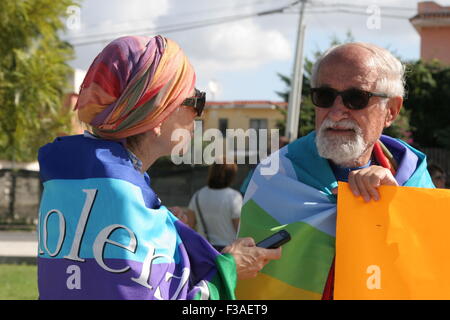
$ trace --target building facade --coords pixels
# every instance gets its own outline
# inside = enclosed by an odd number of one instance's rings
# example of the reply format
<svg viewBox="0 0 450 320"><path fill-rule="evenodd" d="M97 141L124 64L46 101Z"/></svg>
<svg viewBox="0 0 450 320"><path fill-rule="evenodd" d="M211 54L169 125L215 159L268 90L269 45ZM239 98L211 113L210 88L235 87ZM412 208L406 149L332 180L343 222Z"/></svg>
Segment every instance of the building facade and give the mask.
<svg viewBox="0 0 450 320"><path fill-rule="evenodd" d="M226 101L220 102L216 101L212 102L207 102L203 117L202 116L204 129L216 128L225 133L225 129L241 129L246 130L251 128L254 129L276 129L279 121L284 121L284 117L281 111L287 109L287 102L258 101L250 100L248 101Z"/></svg>
<svg viewBox="0 0 450 320"><path fill-rule="evenodd" d="M419 34L421 39L420 50L420 56L422 60L429 61L436 59L445 64L450 64L450 6L442 6L432 1L418 2L418 13L409 20Z"/></svg>

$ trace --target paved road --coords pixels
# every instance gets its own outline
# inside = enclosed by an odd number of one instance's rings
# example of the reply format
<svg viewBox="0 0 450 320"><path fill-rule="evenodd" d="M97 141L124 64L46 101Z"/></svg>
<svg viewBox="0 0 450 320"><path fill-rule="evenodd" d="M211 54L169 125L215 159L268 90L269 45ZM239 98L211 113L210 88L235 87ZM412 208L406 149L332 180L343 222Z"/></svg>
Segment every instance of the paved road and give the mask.
<svg viewBox="0 0 450 320"><path fill-rule="evenodd" d="M0 231L0 263L35 263L37 252L37 233L34 231Z"/></svg>

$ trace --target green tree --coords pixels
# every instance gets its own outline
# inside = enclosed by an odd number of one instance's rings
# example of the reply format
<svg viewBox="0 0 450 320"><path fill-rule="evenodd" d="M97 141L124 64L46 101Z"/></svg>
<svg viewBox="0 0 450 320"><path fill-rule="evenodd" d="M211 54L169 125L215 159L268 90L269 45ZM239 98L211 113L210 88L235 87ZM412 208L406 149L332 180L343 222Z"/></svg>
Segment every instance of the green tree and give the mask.
<svg viewBox="0 0 450 320"><path fill-rule="evenodd" d="M68 43L61 40L58 32L64 29L65 25L64 21L68 6L78 4L73 0L1 0L0 5L0 145L0 159L4 159L16 161L30 161L36 159L37 149L42 145L52 140L55 135L70 130L70 124L69 115L62 110L62 99L71 69L67 63L73 56L73 49Z"/></svg>
<svg viewBox="0 0 450 320"><path fill-rule="evenodd" d="M302 91L302 97L300 111L299 132L299 136L303 136L314 130L315 124L315 115L314 106L312 103L309 92L310 92L310 76L308 75L307 66L308 60L305 63L305 72L303 76ZM284 82L287 89L281 92L275 92L284 100L282 101L288 102L291 83L291 78L288 77L282 74L278 73L278 75L283 82ZM285 125L287 117L287 110L280 108L278 110L283 114L284 120L277 123L277 125L281 132L280 135L286 135L285 129Z"/></svg>
<svg viewBox="0 0 450 320"><path fill-rule="evenodd" d="M299 133L300 137L307 134L315 129L315 108L311 100L310 95L311 81L313 64L323 53L324 51L316 50L313 55L313 60L306 57L304 64L304 70L302 92L302 98L300 110ZM409 121L410 112L403 108L402 109L400 115L391 127L387 128L384 133L394 137L400 138L406 140L410 140L411 132ZM288 102L291 82L291 78L278 73L278 75L287 88L286 91L280 92L276 92L284 101ZM350 31L348 31L345 36L344 40L342 40L336 36L332 36L329 47L341 44L356 41ZM284 116L285 121L277 123L283 135L285 133L285 124L287 116L287 110L280 109Z"/></svg>
<svg viewBox="0 0 450 320"><path fill-rule="evenodd" d="M450 66L443 65L437 61L425 62L420 60L408 64L406 81L407 95L405 102L406 109L410 110L410 120L412 127L412 137L415 144L424 147L434 147L450 149Z"/></svg>

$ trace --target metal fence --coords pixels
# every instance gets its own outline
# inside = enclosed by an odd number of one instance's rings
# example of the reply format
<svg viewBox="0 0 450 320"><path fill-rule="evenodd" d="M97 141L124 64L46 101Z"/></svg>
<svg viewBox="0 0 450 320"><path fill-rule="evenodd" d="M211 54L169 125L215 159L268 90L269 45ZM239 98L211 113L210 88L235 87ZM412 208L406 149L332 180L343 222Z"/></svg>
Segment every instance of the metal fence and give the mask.
<svg viewBox="0 0 450 320"><path fill-rule="evenodd" d="M32 226L37 224L40 200L43 188L39 178L39 173L34 171L22 170L0 169L0 228L6 229L11 227L26 226ZM149 172L151 179L151 185L165 206L187 206L194 192L207 184L208 167L199 165L192 166L188 165L184 165L162 164L153 166ZM240 186L250 169L250 165L239 165L238 174L231 187L239 190Z"/></svg>
<svg viewBox="0 0 450 320"><path fill-rule="evenodd" d="M419 149L427 155L428 164L432 163L437 165L443 169L446 174L447 178L446 185L450 187L450 150L438 148L421 148Z"/></svg>
<svg viewBox="0 0 450 320"><path fill-rule="evenodd" d="M5 227L13 225L33 225L37 224L39 206L42 189L38 172L25 170L0 169L0 226ZM149 171L152 187L161 199L163 204L168 207L173 206L187 206L194 192L207 184L208 167L200 165L175 165L167 162L157 164L151 167ZM421 148L421 151L427 153L428 161L436 164L443 168L447 173L447 185L450 185L450 150L431 148ZM238 190L253 165L238 165L238 173L232 187Z"/></svg>
<svg viewBox="0 0 450 320"><path fill-rule="evenodd" d="M0 225L32 225L37 223L37 214L42 190L42 186L39 179L39 173L35 171L23 170L0 169Z"/></svg>

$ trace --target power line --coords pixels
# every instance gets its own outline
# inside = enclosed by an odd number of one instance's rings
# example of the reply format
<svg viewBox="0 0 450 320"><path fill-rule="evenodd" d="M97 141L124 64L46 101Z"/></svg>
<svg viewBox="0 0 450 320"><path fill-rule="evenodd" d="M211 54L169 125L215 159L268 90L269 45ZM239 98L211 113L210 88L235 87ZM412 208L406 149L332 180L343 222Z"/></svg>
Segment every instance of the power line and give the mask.
<svg viewBox="0 0 450 320"><path fill-rule="evenodd" d="M329 11L323 10L315 10L317 11L308 10L307 13L316 14L314 13L327 14L345 13L349 14L360 15L368 16L368 12L357 11L353 11L345 9L334 9L332 10L327 10ZM409 19L411 17L405 16L396 15L388 14L383 14L379 15L384 18L396 19L405 20ZM299 12L293 11L289 12L285 12L284 14L299 14Z"/></svg>
<svg viewBox="0 0 450 320"><path fill-rule="evenodd" d="M174 19L186 17L204 13L210 15L215 13L222 12L228 9L233 9L233 7L227 6L222 6L220 7L215 7L202 10L188 11L180 13L173 15L166 15L159 17L166 19ZM126 24L128 25L134 23L147 22L150 20L147 18L144 19L115 21L115 26ZM247 3L246 3L239 6L239 9L252 6L256 4L266 4L270 2L273 3L273 0L259 0ZM105 33L99 33L92 35L77 35L69 36L70 40L74 40L79 38L83 38L87 36L93 36L109 34L113 32L109 32ZM94 24L87 24L86 27L93 28L104 25L100 23L96 23ZM116 31L119 32L129 32L126 30L124 31ZM134 31L136 29L130 29L130 31Z"/></svg>
<svg viewBox="0 0 450 320"><path fill-rule="evenodd" d="M72 46L80 46L92 44L108 40L118 35L131 32L136 35L147 33L145 34L154 33L168 33L189 30L209 26L221 24L244 19L278 13L282 13L286 9L291 7L300 2L299 0L284 6L273 9L261 11L255 13L223 17L183 23L164 26L158 27L153 29L149 28L137 29L125 31L120 31L112 33L106 33L93 35L89 35L82 38L87 40L78 42L73 42ZM71 42L73 39L69 38L65 40ZM90 41L89 39L104 37Z"/></svg>
<svg viewBox="0 0 450 320"><path fill-rule="evenodd" d="M372 5L359 5L348 3L330 3L322 2L318 1L320 2L311 2L312 6L315 6L317 3L321 8L332 7L344 7L363 8L367 8L371 6ZM416 9L418 8L410 7L393 6L383 5L379 5L373 4L382 9L393 10L414 11L418 10Z"/></svg>
<svg viewBox="0 0 450 320"><path fill-rule="evenodd" d="M144 28L121 31L93 34L95 35L77 36L65 39L75 46L81 46L93 44L110 40L121 35L132 33L136 35L151 34L164 34L189 30L211 26L222 24L254 17L269 15L278 13L289 14L299 14L299 11L289 11L285 10L295 7L301 0L297 0L284 6L254 13L205 19L200 21L193 21L163 26L152 28ZM343 3L327 4L323 2L318 2L312 3L308 2L307 4L313 4L312 8L305 10L307 14L319 14L342 13L367 16L367 12L338 8L338 6L344 6L354 8L369 8L365 6ZM383 13L383 18L400 19L409 19L409 17ZM412 8L388 6L380 6L380 9L385 9L412 10ZM258 0L259 3L267 1L265 0ZM80 41L75 40L80 39Z"/></svg>

